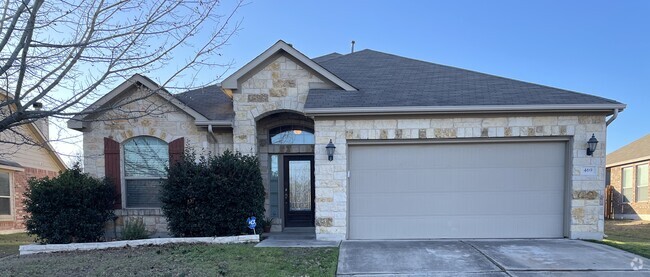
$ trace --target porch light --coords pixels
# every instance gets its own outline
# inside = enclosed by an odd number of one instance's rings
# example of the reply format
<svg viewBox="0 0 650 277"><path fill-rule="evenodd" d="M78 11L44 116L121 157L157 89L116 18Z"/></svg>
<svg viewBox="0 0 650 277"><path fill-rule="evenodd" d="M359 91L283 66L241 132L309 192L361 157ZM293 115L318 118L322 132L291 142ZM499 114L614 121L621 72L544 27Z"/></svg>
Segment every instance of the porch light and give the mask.
<svg viewBox="0 0 650 277"><path fill-rule="evenodd" d="M596 149L597 143L598 145L598 140L596 139L594 134L592 134L592 137L588 140L587 145L588 143L587 154L588 156L592 156Z"/></svg>
<svg viewBox="0 0 650 277"><path fill-rule="evenodd" d="M329 161L332 161L335 149L336 148L332 142L331 138L330 140L326 147L328 158Z"/></svg>

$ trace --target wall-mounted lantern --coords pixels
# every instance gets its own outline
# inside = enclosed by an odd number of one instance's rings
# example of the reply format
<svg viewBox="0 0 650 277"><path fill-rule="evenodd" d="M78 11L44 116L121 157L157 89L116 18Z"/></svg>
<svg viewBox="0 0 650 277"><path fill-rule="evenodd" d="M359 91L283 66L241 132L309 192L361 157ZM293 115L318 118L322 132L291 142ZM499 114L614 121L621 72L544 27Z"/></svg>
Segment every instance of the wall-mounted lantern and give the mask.
<svg viewBox="0 0 650 277"><path fill-rule="evenodd" d="M326 147L328 158L329 161L332 161L335 149L336 148L332 142L331 138L330 140Z"/></svg>
<svg viewBox="0 0 650 277"><path fill-rule="evenodd" d="M588 143L587 154L588 156L592 156L596 149L597 143L598 145L598 140L596 139L594 134L592 134L592 137L588 140L587 145Z"/></svg>

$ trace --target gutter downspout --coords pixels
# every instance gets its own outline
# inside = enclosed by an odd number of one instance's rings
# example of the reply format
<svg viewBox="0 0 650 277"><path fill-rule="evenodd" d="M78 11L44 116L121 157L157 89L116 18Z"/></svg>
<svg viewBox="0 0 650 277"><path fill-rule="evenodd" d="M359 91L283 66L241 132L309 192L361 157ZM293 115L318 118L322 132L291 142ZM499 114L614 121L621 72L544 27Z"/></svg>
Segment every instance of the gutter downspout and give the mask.
<svg viewBox="0 0 650 277"><path fill-rule="evenodd" d="M215 146L217 142L217 138L215 136L213 132L213 128L212 124L208 124L208 132L209 134L212 138L215 143Z"/></svg>
<svg viewBox="0 0 650 277"><path fill-rule="evenodd" d="M618 108L613 110L614 112L612 116L607 120L606 125L607 126L608 126L617 118L619 111L619 109Z"/></svg>

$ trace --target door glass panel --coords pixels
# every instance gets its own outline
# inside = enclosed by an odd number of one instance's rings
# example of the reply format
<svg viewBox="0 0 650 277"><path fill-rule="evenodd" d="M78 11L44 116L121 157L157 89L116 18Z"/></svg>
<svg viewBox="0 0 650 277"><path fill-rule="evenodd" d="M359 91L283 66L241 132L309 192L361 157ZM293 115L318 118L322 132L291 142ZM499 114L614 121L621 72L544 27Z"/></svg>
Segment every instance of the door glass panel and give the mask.
<svg viewBox="0 0 650 277"><path fill-rule="evenodd" d="M271 155L270 176L270 203L271 217L278 217L278 200L279 194L278 196L279 188L279 155Z"/></svg>
<svg viewBox="0 0 650 277"><path fill-rule="evenodd" d="M289 207L290 211L310 211L312 206L311 199L311 161L289 161L289 186L290 196Z"/></svg>

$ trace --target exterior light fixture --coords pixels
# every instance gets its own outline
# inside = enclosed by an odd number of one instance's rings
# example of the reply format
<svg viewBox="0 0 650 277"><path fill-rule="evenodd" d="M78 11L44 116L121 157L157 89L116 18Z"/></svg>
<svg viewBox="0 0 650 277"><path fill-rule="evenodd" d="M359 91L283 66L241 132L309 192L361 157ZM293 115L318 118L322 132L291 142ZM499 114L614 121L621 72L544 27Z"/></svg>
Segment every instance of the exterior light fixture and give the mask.
<svg viewBox="0 0 650 277"><path fill-rule="evenodd" d="M588 143L587 154L588 156L592 156L596 149L597 143L598 145L598 140L596 139L594 134L592 134L592 137L588 140L587 145Z"/></svg>
<svg viewBox="0 0 650 277"><path fill-rule="evenodd" d="M297 135L298 135L302 134L302 130L298 129L294 129L296 130L293 130L293 133Z"/></svg>
<svg viewBox="0 0 650 277"><path fill-rule="evenodd" d="M326 147L328 158L329 161L332 161L333 159L334 152L336 147L335 146L332 142L331 138L330 140Z"/></svg>

